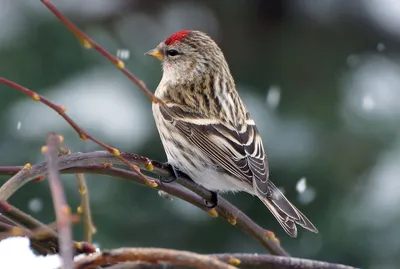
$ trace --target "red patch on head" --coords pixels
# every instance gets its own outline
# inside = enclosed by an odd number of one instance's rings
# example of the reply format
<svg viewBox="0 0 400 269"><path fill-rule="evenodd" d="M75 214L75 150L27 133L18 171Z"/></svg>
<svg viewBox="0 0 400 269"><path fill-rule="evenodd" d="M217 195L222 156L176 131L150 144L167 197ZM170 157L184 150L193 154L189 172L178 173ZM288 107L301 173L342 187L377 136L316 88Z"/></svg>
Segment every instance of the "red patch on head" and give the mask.
<svg viewBox="0 0 400 269"><path fill-rule="evenodd" d="M164 42L167 45L173 45L175 42L180 41L191 31L188 30L183 30L181 31L176 33L167 38Z"/></svg>

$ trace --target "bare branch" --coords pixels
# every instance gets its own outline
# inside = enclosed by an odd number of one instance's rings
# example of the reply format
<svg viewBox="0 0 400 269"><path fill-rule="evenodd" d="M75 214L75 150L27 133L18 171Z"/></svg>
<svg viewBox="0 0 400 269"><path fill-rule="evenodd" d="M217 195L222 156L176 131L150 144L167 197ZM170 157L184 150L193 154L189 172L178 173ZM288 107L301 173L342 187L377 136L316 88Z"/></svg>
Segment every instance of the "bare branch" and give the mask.
<svg viewBox="0 0 400 269"><path fill-rule="evenodd" d="M149 180L142 174L137 166L133 165L126 160L122 157L119 150L108 145L99 140L84 130L73 120L66 114L66 108L55 104L51 101L38 94L33 91L5 78L0 78L0 83L4 84L30 97L35 101L39 101L55 111L76 131L80 138L84 141L90 140L102 147L112 154L123 163L128 166L131 170L135 171L149 187L156 187L156 182ZM145 169L152 170L153 166L148 160Z"/></svg>
<svg viewBox="0 0 400 269"><path fill-rule="evenodd" d="M210 256L197 254L192 252L155 248L120 248L99 253L95 253L89 256L82 258L75 262L75 269L89 269L104 265L114 264L127 261L143 261L152 263L167 262L178 265L189 266L195 267L201 269L235 269L236 267L228 264L215 258Z"/></svg>
<svg viewBox="0 0 400 269"><path fill-rule="evenodd" d="M107 269L184 269L184 267L179 265L172 265L164 263L157 263L157 264L146 262L138 261L134 261L136 262L126 262L120 263L113 265L107 267Z"/></svg>
<svg viewBox="0 0 400 269"><path fill-rule="evenodd" d="M256 268L263 269L356 269L358 268L343 265L317 261L313 260L296 258L290 257L283 257L265 254L264 255L235 253L231 254L213 254L209 255L229 263L233 258L241 262L237 266L244 269Z"/></svg>
<svg viewBox="0 0 400 269"><path fill-rule="evenodd" d="M52 4L50 0L41 0L42 2L66 27L69 30L74 34L84 47L88 49L92 47L102 55L114 64L115 66L144 92L151 102L159 103L163 103L162 100L154 96L152 92L148 90L144 82L139 79L127 70L123 61L120 60L103 48L88 36L84 33L69 20Z"/></svg>
<svg viewBox="0 0 400 269"><path fill-rule="evenodd" d="M18 172L3 185L4 186L4 190L0 196L0 200L7 200L13 193L13 188L9 187L5 184L10 184L7 182L10 182L15 185L19 185L19 184L23 185L24 184L23 182L25 177L24 176L30 169L31 168L31 164L28 163L23 167Z"/></svg>
<svg viewBox="0 0 400 269"><path fill-rule="evenodd" d="M75 263L76 269L88 269L96 266L111 265L108 269L182 269L187 267L181 267L184 265L188 266L189 264L178 263L176 260L192 259L194 253L163 249L153 248L122 248L95 254L81 259ZM262 255L254 254L227 253L217 254L199 255L204 257L217 259L230 265L230 268L253 269L357 269L357 268L343 265L298 258L286 257L282 257L266 254ZM207 264L206 268L214 268Z"/></svg>
<svg viewBox="0 0 400 269"><path fill-rule="evenodd" d="M58 253L59 249L58 242L58 234L53 229L29 215L16 208L8 203L0 200L0 207L1 221L5 224L14 225L12 226L28 229L32 231L38 230L42 231L46 231L46 238L32 238L31 242L36 251L37 250L41 255ZM87 254L95 252L96 248L92 245L85 242L74 242L75 254L85 253Z"/></svg>
<svg viewBox="0 0 400 269"><path fill-rule="evenodd" d="M61 259L65 269L73 269L73 244L71 222L71 211L69 206L68 206L64 190L59 176L58 161L58 146L60 142L60 136L54 133L49 133L47 137L47 146L45 150L43 150L46 157L49 182L56 216L57 225L57 229L59 233L59 246Z"/></svg>
<svg viewBox="0 0 400 269"><path fill-rule="evenodd" d="M93 223L91 212L88 190L84 174L80 173L79 173L77 174L76 175L78 184L79 192L81 196L81 203L79 207L78 208L78 213L82 214L83 216L84 234L84 241L91 243L92 239L93 234L97 231Z"/></svg>
<svg viewBox="0 0 400 269"><path fill-rule="evenodd" d="M34 218L18 209L6 202L0 200L0 213L8 217L12 220L18 220L18 223L24 227L31 229L36 229L38 228L47 229L49 233L50 234L56 238L57 238L57 233L52 229L47 226Z"/></svg>

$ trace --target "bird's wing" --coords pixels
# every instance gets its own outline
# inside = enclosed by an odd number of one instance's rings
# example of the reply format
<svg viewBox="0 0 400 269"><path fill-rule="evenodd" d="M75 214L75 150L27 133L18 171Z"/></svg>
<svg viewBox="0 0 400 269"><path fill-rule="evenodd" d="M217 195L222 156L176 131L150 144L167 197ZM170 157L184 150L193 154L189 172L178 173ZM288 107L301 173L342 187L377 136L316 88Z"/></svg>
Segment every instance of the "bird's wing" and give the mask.
<svg viewBox="0 0 400 269"><path fill-rule="evenodd" d="M265 197L268 193L268 165L261 138L253 121L249 120L245 127L240 130L235 129L234 127L222 122L217 119L211 119L196 113L185 111L180 105L169 103L165 105L160 105L160 110L165 120L171 122L179 132L200 149L212 160L218 165L232 175L256 188L258 193Z"/></svg>

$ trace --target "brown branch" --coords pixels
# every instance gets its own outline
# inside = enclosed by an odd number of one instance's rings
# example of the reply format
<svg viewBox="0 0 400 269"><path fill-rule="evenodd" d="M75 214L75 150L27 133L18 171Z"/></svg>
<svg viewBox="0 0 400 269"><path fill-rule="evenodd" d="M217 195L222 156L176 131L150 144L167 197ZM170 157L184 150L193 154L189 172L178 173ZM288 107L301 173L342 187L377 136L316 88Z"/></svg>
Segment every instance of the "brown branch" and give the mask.
<svg viewBox="0 0 400 269"><path fill-rule="evenodd" d="M127 261L143 261L153 263L167 262L178 265L189 266L195 267L201 269L235 269L236 267L221 261L216 258L205 255L202 255L191 252L156 248L121 248L92 254L92 255L82 258L75 262L75 269L89 269L104 265L114 264Z"/></svg>
<svg viewBox="0 0 400 269"><path fill-rule="evenodd" d="M277 256L265 254L261 255L257 254L230 253L228 254L211 254L210 256L214 257L226 262L230 263L233 259L241 262L237 266L244 269L256 268L263 269L358 269L354 267L337 264L324 262L306 259L302 259L298 258Z"/></svg>
<svg viewBox="0 0 400 269"><path fill-rule="evenodd" d="M83 258L75 262L76 269L85 269L94 268L97 266L112 265L106 269L181 269L187 267L181 267L184 265L188 266L189 264L178 263L177 260L182 260L191 259L198 255L190 252L164 249L150 248L121 248L91 255ZM256 254L226 253L222 254L199 255L208 258L200 263L209 262L209 258L213 258L221 261L230 266L229 268L254 269L358 269L354 267L331 263L288 257L281 257L267 254L261 255ZM204 264L205 267L198 266L198 268L214 268L209 264ZM190 266L196 266L194 263ZM160 261L164 262L161 265Z"/></svg>
<svg viewBox="0 0 400 269"><path fill-rule="evenodd" d="M7 182L13 182L14 185L24 184L21 182L22 180L23 182L25 173L26 173L30 170L31 166L31 164L27 163L19 171L4 184L7 184ZM13 193L13 189L11 188L7 188L7 185L2 193L1 191L0 198L0 200L7 200Z"/></svg>
<svg viewBox="0 0 400 269"><path fill-rule="evenodd" d="M160 263L156 264L147 262L137 261L133 261L135 262L126 262L120 263L106 267L106 269L184 269L184 266L165 264L167 263Z"/></svg>
<svg viewBox="0 0 400 269"><path fill-rule="evenodd" d="M79 213L83 215L84 234L84 241L89 243L92 241L92 237L93 235L96 231L96 229L93 223L91 212L88 190L84 174L80 173L76 174L78 184L79 192L81 196L81 203L79 207L78 208L78 213Z"/></svg>
<svg viewBox="0 0 400 269"><path fill-rule="evenodd" d="M73 269L73 244L71 222L71 210L67 203L66 196L59 176L58 161L58 149L60 141L60 136L54 133L49 133L47 137L47 146L45 150L43 150L47 161L48 178L56 216L57 228L59 235L58 239L59 243L60 255L64 268L69 269Z"/></svg>
<svg viewBox="0 0 400 269"><path fill-rule="evenodd" d="M1 213L3 223L32 230L37 230L46 231L47 234L47 238L38 240L34 238L31 242L35 250L44 255L47 254L53 254L59 252L58 240L58 235L54 229L52 229L48 226L29 215L18 209L6 202L0 200L0 215ZM95 252L96 248L92 245L85 242L74 242L75 254L85 253L87 254ZM36 248L40 245L40 249Z"/></svg>
<svg viewBox="0 0 400 269"><path fill-rule="evenodd" d="M54 230L49 228L49 227L37 220L31 216L18 209L6 202L0 200L0 213L14 221L17 220L19 225L20 224L24 227L31 229L38 229L36 228L48 229L49 234L50 234L56 238L57 238L57 234Z"/></svg>
<svg viewBox="0 0 400 269"><path fill-rule="evenodd" d="M102 55L110 61L126 76L144 92L151 102L160 103L165 103L162 100L154 96L152 92L148 90L144 82L139 79L127 70L125 66L124 62L114 56L98 44L77 27L69 20L52 4L50 0L40 0L66 27L69 30L74 34L84 47L88 49L92 47Z"/></svg>
<svg viewBox="0 0 400 269"><path fill-rule="evenodd" d="M156 182L149 180L142 174L137 166L133 165L126 160L122 157L119 150L108 145L99 140L84 130L73 120L65 113L66 109L64 106L60 106L55 104L51 101L41 96L35 92L16 83L12 81L0 77L0 83L4 84L10 87L31 97L34 101L38 101L44 104L59 114L62 118L66 120L69 125L76 131L80 138L84 141L90 140L102 147L112 154L118 159L132 170L138 173L138 174L147 185L151 187L156 187ZM148 160L145 169L152 170L153 166Z"/></svg>
<svg viewBox="0 0 400 269"><path fill-rule="evenodd" d="M3 214L0 214L0 231L3 232L10 232L12 228L26 229L25 227L11 219ZM50 244L35 240L31 240L31 247L36 250L38 254L39 253L43 255L49 254L53 254L54 253L53 248L49 249ZM6 238L16 236L11 233L7 236L3 234L3 236L0 235L1 240Z"/></svg>
<svg viewBox="0 0 400 269"><path fill-rule="evenodd" d="M42 227L31 229L25 228L17 223L13 224L2 222L0 222L0 230L3 232L0 232L0 241L7 238L11 237L20 236L25 236L31 239L32 240L39 240L39 241L48 239L52 239L54 236L50 229L48 228L52 226L52 224L49 224L48 227ZM74 221L77 221L76 217Z"/></svg>
<svg viewBox="0 0 400 269"><path fill-rule="evenodd" d="M70 155L59 157L59 168L62 173L87 173L102 174L125 179L130 180L143 185L142 179L138 177L136 173L124 169L120 169L112 167L106 167L102 164L120 164L120 161L111 154L104 151L96 151L88 153L74 153ZM221 197L215 210L219 216L231 222L232 224L233 215L237 227L251 236L267 249L273 254L283 256L289 256L272 235L273 233L266 230L255 223L246 215L233 205ZM205 211L210 212L200 197L207 199L211 199L211 192L184 177L179 177L177 182L199 195L196 195L174 184L160 184L157 188L182 199L192 204ZM15 184L9 181L0 188L0 197L5 193L13 193L23 185L35 178L46 174L46 163L39 163L31 167L30 172L24 179ZM148 161L148 158L138 155L130 153L121 153L122 156L139 167L144 167ZM153 173L159 176L170 176L170 170L162 164L152 160L151 162L154 166ZM16 173L22 168L18 166L7 167L0 167L0 174L11 174ZM152 180L158 181L153 178Z"/></svg>
<svg viewBox="0 0 400 269"><path fill-rule="evenodd" d="M22 226L20 225L11 219L7 217L4 215L0 214L0 223L1 223L13 226Z"/></svg>

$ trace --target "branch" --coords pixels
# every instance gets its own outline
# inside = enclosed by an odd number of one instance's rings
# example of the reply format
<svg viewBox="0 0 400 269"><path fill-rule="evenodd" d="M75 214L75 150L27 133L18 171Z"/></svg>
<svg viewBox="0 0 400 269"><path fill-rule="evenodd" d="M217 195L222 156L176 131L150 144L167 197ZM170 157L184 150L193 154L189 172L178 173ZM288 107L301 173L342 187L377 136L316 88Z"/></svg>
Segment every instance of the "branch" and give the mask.
<svg viewBox="0 0 400 269"><path fill-rule="evenodd" d="M76 132L83 141L91 140L92 141L112 154L123 163L128 166L131 170L135 171L149 187L156 187L156 182L149 180L142 174L137 166L133 165L126 160L122 157L119 150L108 145L99 140L84 130L73 120L65 113L67 109L63 106L57 105L56 104L33 91L5 78L0 78L0 83L4 84L18 91L23 93L28 96L34 100L42 103L50 108L59 114ZM147 162L146 169L151 171L153 167L150 162Z"/></svg>
<svg viewBox="0 0 400 269"><path fill-rule="evenodd" d="M25 213L6 202L0 200L0 211L2 224L11 225L15 227L29 229L31 232L40 231L46 235L40 238L32 238L31 242L33 245L35 250L44 255L49 254L54 254L59 252L58 235L55 230L51 228L47 225L37 220L31 216ZM92 245L85 242L74 242L73 245L76 255L82 253L89 254L95 252L96 248ZM8 237L15 236L10 233Z"/></svg>
<svg viewBox="0 0 400 269"><path fill-rule="evenodd" d="M61 22L69 30L74 34L84 47L88 49L93 48L110 61L126 76L144 92L151 102L158 103L164 103L164 101L154 96L152 92L148 90L144 82L139 79L127 70L125 66L124 62L114 56L98 44L77 27L69 20L52 4L51 5L51 0L40 0Z"/></svg>
<svg viewBox="0 0 400 269"><path fill-rule="evenodd" d="M92 239L93 234L97 231L93 223L90 206L88 190L84 174L80 173L79 173L77 174L76 175L78 184L79 192L81 196L81 203L79 207L78 208L78 213L82 214L83 216L84 234L84 241L91 243Z"/></svg>
<svg viewBox="0 0 400 269"><path fill-rule="evenodd" d="M104 251L100 253L95 253L89 256L87 256L75 262L75 269L90 269L95 268L98 266L113 264L128 261L143 261L153 263L168 262L177 265L195 267L201 269L237 269L237 267L228 264L211 256L197 254L192 252L155 248L121 248L108 251Z"/></svg>
<svg viewBox="0 0 400 269"><path fill-rule="evenodd" d="M67 203L65 193L59 175L58 162L59 160L57 156L60 139L59 135L50 132L47 137L47 146L43 147L42 150L46 157L47 163L48 178L56 216L57 228L59 235L58 239L59 243L60 254L63 266L67 269L73 269L73 257L74 257L72 248L73 246L71 222L71 210Z"/></svg>
<svg viewBox="0 0 400 269"><path fill-rule="evenodd" d="M355 267L338 264L331 263L299 258L277 256L265 254L261 255L255 254L251 254L235 253L233 254L212 254L209 256L215 257L223 261L228 262L234 259L236 259L241 262L239 268L249 268L272 269L358 269Z"/></svg>
<svg viewBox="0 0 400 269"><path fill-rule="evenodd" d="M161 263L156 264L147 262L137 261L133 262L129 261L131 262L127 262L119 263L105 268L110 269L184 269L184 267L183 266L175 265L170 265L165 263L159 264Z"/></svg>
<svg viewBox="0 0 400 269"><path fill-rule="evenodd" d="M61 173L85 173L102 174L129 180L140 184L145 185L142 180L135 172L124 169L104 166L103 164L120 164L121 162L108 152L102 151L96 151L88 153L74 153L70 155L59 157L59 162L58 167ZM285 250L281 247L272 233L264 229L254 222L246 215L233 205L221 197L215 210L211 210L211 214L215 216L216 214L233 224L254 238L272 254L283 256L289 256ZM198 195L196 195L189 191L174 184L158 184L157 189L162 190L186 201L205 211L210 213L210 210L205 206L203 201L200 197L208 200L212 197L210 192L184 176L178 178L177 182ZM12 194L25 184L33 179L46 174L46 163L39 163L31 167L29 174L24 174L24 177L20 178L14 177L14 181L8 181L0 187L0 199L8 199L4 194ZM140 167L144 167L150 159L131 153L120 153L124 158L136 165ZM170 170L164 164L151 160L154 167L152 171L155 175L166 177L170 176ZM19 166L0 167L0 174L14 174L23 168ZM159 181L153 178L151 180Z"/></svg>
<svg viewBox="0 0 400 269"><path fill-rule="evenodd" d="M288 257L280 257L266 254L262 255L252 254L229 253L219 254L200 255L191 252L156 248L122 248L93 254L82 258L75 262L75 269L89 269L97 266L112 265L107 269L180 269L187 268L181 266L197 266L197 268L230 268L253 269L358 269L354 267L318 261ZM212 267L216 260L223 262L225 267ZM184 262L189 262L190 260L191 264Z"/></svg>

